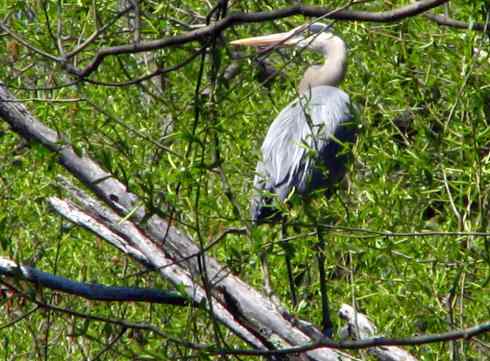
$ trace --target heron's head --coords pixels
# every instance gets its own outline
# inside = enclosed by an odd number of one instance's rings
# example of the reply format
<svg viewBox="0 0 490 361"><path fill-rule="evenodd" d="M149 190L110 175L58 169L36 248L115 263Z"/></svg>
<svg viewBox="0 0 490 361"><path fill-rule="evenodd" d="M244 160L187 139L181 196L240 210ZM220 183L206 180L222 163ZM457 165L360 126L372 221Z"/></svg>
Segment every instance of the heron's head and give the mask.
<svg viewBox="0 0 490 361"><path fill-rule="evenodd" d="M330 32L331 26L321 23L309 23L295 28L288 32L279 33L256 37L248 38L233 41L229 44L237 46L251 46L259 48L264 47L295 47L304 48L308 47L315 51L315 43L320 43L317 39L323 42L327 42L331 39L337 38Z"/></svg>
<svg viewBox="0 0 490 361"><path fill-rule="evenodd" d="M303 93L308 89L322 85L338 86L345 76L347 64L347 47L343 40L330 31L331 26L320 23L307 24L297 27L288 32L274 34L232 41L231 44L237 46L251 46L259 48L264 47L270 48L281 47L296 47L302 49L308 49L322 54L325 58L325 62L322 66L318 65L313 65L307 69L304 76L299 85L299 92Z"/></svg>

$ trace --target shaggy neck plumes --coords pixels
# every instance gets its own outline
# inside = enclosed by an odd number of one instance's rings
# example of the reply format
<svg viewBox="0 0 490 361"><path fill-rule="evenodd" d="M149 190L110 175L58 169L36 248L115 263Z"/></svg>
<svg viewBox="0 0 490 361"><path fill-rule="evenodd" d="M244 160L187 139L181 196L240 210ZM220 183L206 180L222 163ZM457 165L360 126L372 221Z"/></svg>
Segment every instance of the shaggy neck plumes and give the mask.
<svg viewBox="0 0 490 361"><path fill-rule="evenodd" d="M342 39L330 33L325 33L317 36L314 40L308 39L304 40L308 49L318 52L325 56L325 61L323 65L314 65L307 69L304 76L299 85L299 93L304 94L312 88L318 86L327 85L337 87L343 80L346 72L347 64L347 47Z"/></svg>

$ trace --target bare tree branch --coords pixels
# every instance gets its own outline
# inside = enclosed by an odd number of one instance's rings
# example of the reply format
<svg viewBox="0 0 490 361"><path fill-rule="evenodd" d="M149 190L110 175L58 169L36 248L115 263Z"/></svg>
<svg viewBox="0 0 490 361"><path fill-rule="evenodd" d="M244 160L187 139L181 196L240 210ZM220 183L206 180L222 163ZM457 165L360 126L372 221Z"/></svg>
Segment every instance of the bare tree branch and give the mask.
<svg viewBox="0 0 490 361"><path fill-rule="evenodd" d="M157 269L161 275L184 291L197 305L206 301L204 290L194 282L188 272L176 265L173 261L169 259L129 221L125 221L114 212L88 196L85 192L76 188L63 178L58 180L66 190L83 206L84 211L71 202L52 197L48 200L57 212L67 219L86 228L114 245L112 238L119 237L119 242L123 243L124 247L116 246L121 250L135 248L142 254L153 269ZM214 306L215 317L245 340L256 347L261 348L261 343L245 329L233 320L233 316L223 307L219 304ZM104 221L105 227L93 227L93 223L98 223ZM88 216L88 212L93 213Z"/></svg>
<svg viewBox="0 0 490 361"><path fill-rule="evenodd" d="M125 239L113 232L100 221L83 212L77 207L71 203L63 201L56 197L52 197L47 200L54 210L62 215L73 223L78 225L98 235L125 254L135 259L146 267L151 269L152 266L148 259L136 248L127 243ZM59 178L59 182L64 183L62 182L68 183L63 178Z"/></svg>
<svg viewBox="0 0 490 361"><path fill-rule="evenodd" d="M99 49L94 57L85 68L81 69L67 62L68 58L74 56L93 41L107 27L104 27L95 33L78 48L70 52L66 56L58 57L37 48L7 27L4 23L0 21L0 28L7 33L17 41L41 56L49 60L60 64L69 72L80 78L85 78L95 71L107 56L111 56L123 54L131 54L169 47L177 46L196 41L204 41L210 38L216 37L225 30L235 25L264 22L299 15L307 17L321 17L338 20L382 22L392 22L417 15L447 2L449 0L423 0L392 10L377 12L373 12L342 9L334 10L319 6L303 5L298 5L266 12L248 13L234 13L210 25L180 35L165 37L160 39L136 42L129 44L103 48ZM107 25L111 24L131 8L127 8L116 15Z"/></svg>
<svg viewBox="0 0 490 361"><path fill-rule="evenodd" d="M158 68L149 73L144 75L137 78L122 82L107 82L88 79L84 80L93 84L106 86L117 87L125 87L129 85L134 85L158 76L160 76L177 70L185 66L190 63L200 55L202 54L205 49L200 49L200 50L193 52L188 58L181 62L175 65L170 66L165 68Z"/></svg>
<svg viewBox="0 0 490 361"><path fill-rule="evenodd" d="M146 288L116 287L110 287L98 284L77 282L63 277L44 272L33 267L18 264L4 257L0 257L0 274L19 279L25 280L40 286L47 288L82 297L90 300L107 301L122 301L126 302L137 301L166 304L178 306L187 306L193 303L187 298L182 296L175 292Z"/></svg>
<svg viewBox="0 0 490 361"><path fill-rule="evenodd" d="M5 329L11 327L17 323L25 319L31 315L39 310L39 307L37 306L32 309L20 315L14 319L2 325L0 325L0 330ZM2 285L2 289L4 287L12 292L13 291L9 288Z"/></svg>
<svg viewBox="0 0 490 361"><path fill-rule="evenodd" d="M18 42L27 48L41 56L55 62L60 63L62 62L62 59L44 51L34 46L24 39L19 35L14 32L8 27L5 25L3 21L0 21L0 29L2 30Z"/></svg>
<svg viewBox="0 0 490 361"><path fill-rule="evenodd" d="M166 333L157 327L146 323L137 323L124 320L110 318L99 316L100 315L89 314L62 307L41 301L22 291L22 290L7 282L2 280L1 283L5 285L19 295L37 305L37 307L23 316L29 315L41 308L73 316L79 318L116 325L119 326L130 329L134 329L152 332L156 335L188 348L198 350L206 350L211 348L209 345L193 343L185 340L180 337L178 338L172 336Z"/></svg>
<svg viewBox="0 0 490 361"><path fill-rule="evenodd" d="M195 41L202 41L217 36L226 29L238 24L256 23L279 19L296 15L302 15L306 17L316 17L325 16L326 18L338 20L350 20L378 22L392 22L420 14L424 12L447 2L449 0L423 0L392 10L380 12L373 12L350 10L346 10L332 11L332 9L317 6L305 5L298 5L266 12L248 13L234 13L215 23L181 35L166 37L160 39L125 45L103 48L99 50L91 62L83 69L77 69L73 67L68 67L70 71L79 77L84 78L94 72L106 56L132 53L136 53L180 45Z"/></svg>
<svg viewBox="0 0 490 361"><path fill-rule="evenodd" d="M81 44L76 48L65 54L65 58L67 59L71 58L79 53L92 43L103 33L111 26L120 18L133 9L133 5L131 4L125 8L120 11L108 22L102 27L96 31L90 36Z"/></svg>
<svg viewBox="0 0 490 361"><path fill-rule="evenodd" d="M468 23L447 17L447 16L430 13L426 13L424 16L440 25L461 29L470 30L475 30L485 32L490 32L490 30L486 24L478 23Z"/></svg>
<svg viewBox="0 0 490 361"><path fill-rule="evenodd" d="M104 224L119 234L126 233L131 245L139 250L160 273L176 285L180 285L196 302L201 303L206 297L202 289L192 281L192 275L200 279L200 269L198 260L190 255L199 254L200 250L189 238L186 234L156 215L148 215L136 195L128 192L126 187L87 156L78 156L62 135L47 127L32 116L22 104L10 101L16 98L9 93L5 87L0 86L0 116L11 125L14 130L27 139L39 141L50 150L58 154L60 164L75 176L119 213L138 223L138 227L86 197L77 197L78 201L86 203L86 209L99 213L98 218L104 220ZM218 301L213 304L214 316L250 344L259 349L263 349L262 343L257 339L270 340L270 346L277 345L284 347L308 344L312 340L300 330L294 327L285 315L286 311L276 305L270 300L235 276L213 258L206 256L207 276L212 286L212 294ZM307 353L311 358L319 360L329 360L350 359L349 355L343 355L327 349L311 350ZM180 264L186 267L186 273L175 265L173 260L187 258L187 262ZM240 324L244 319L248 321L246 328ZM165 255L159 245L165 245Z"/></svg>
<svg viewBox="0 0 490 361"><path fill-rule="evenodd" d="M298 353L302 353L311 350L322 348L326 348L344 350L355 350L368 349L374 347L401 346L411 346L450 341L463 339L468 341L473 337L490 332L490 322L486 322L466 329L456 330L438 334L431 334L402 338L374 337L356 341L342 341L338 342L325 338L311 344L307 345L274 351L245 350L241 349L217 351L216 354L225 355L271 356L273 355L277 356Z"/></svg>

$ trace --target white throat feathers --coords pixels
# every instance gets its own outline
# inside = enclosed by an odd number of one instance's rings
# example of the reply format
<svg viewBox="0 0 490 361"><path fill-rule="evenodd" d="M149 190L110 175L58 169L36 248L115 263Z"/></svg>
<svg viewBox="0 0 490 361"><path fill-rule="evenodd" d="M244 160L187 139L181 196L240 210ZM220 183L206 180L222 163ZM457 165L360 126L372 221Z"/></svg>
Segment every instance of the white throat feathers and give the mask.
<svg viewBox="0 0 490 361"><path fill-rule="evenodd" d="M326 58L322 65L313 65L307 69L299 85L299 93L304 94L316 86L326 85L336 87L342 82L345 76L347 68L347 48L345 43L341 38L330 33L323 33L303 40L305 47L313 51L320 53Z"/></svg>

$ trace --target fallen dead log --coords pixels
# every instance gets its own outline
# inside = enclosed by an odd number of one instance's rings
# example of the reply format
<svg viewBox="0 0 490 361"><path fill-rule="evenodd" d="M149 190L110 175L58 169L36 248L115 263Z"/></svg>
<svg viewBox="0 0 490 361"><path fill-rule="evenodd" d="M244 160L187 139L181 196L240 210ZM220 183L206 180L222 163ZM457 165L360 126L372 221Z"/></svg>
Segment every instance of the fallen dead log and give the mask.
<svg viewBox="0 0 490 361"><path fill-rule="evenodd" d="M270 347L274 346L280 348L307 344L312 342L311 338L294 326L285 315L285 310L234 275L225 267L221 265L213 258L201 253L199 248L184 232L170 224L165 219L153 214L148 214L136 195L128 192L125 186L86 155L78 155L65 137L61 134L46 126L33 116L4 86L0 86L0 117L10 124L11 128L26 139L39 142L58 155L58 161L62 165L114 210L113 215L120 217L109 222L112 226L119 222L126 227L134 227L140 238L131 245L148 259L154 269L168 269L170 263L178 263L174 271L187 274L186 278L189 282L185 287L195 302L200 302L208 297L193 280L201 280L202 264L206 265L207 288L218 309L227 310L232 313L233 319L227 319L216 314L215 317L256 348ZM345 360L352 359L349 355L326 348L320 348L306 352L309 358L317 360ZM101 204L93 205L92 211L104 211L104 217L109 214ZM180 281L169 279L176 285L180 285ZM245 330L249 333L240 332L236 330ZM194 257L197 253L202 257Z"/></svg>

